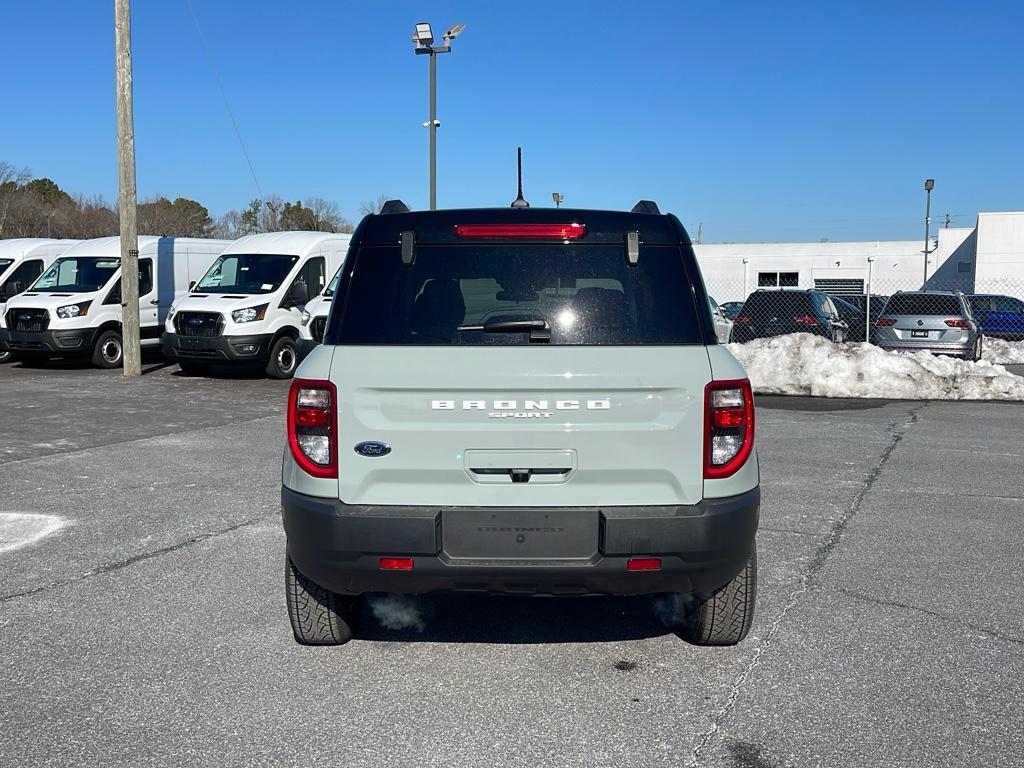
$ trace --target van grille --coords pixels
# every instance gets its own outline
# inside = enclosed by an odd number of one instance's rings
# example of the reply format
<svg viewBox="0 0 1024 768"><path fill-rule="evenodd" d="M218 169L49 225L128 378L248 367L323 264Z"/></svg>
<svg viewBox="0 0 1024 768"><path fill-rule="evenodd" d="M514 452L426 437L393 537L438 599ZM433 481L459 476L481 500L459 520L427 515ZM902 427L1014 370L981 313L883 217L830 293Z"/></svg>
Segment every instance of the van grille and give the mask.
<svg viewBox="0 0 1024 768"><path fill-rule="evenodd" d="M174 320L174 325L179 335L190 337L217 337L222 334L224 326L222 314L209 312L195 312L183 311L176 314Z"/></svg>
<svg viewBox="0 0 1024 768"><path fill-rule="evenodd" d="M24 309L16 308L8 311L6 320L8 328L14 331L29 332L39 332L44 331L48 328L49 320L49 313L42 309Z"/></svg>
<svg viewBox="0 0 1024 768"><path fill-rule="evenodd" d="M323 343L327 319L326 317L314 317L310 322L310 332L314 340L319 343Z"/></svg>

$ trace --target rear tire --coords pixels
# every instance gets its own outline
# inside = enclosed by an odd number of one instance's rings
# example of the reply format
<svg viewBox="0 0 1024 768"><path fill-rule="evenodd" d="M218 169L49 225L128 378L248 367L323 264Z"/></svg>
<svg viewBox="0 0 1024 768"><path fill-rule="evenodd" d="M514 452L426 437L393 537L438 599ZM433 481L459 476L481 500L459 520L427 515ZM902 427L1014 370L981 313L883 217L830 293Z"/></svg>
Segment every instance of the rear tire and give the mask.
<svg viewBox="0 0 1024 768"><path fill-rule="evenodd" d="M0 350L0 364L6 363L12 361L14 357L12 352L8 350Z"/></svg>
<svg viewBox="0 0 1024 768"><path fill-rule="evenodd" d="M296 641L304 645L342 645L351 639L361 603L360 597L343 596L327 590L299 572L290 558L286 556L286 599L290 621Z"/></svg>
<svg viewBox="0 0 1024 768"><path fill-rule="evenodd" d="M191 361L178 361L179 369L188 376L204 376L208 375L210 368L210 363Z"/></svg>
<svg viewBox="0 0 1024 768"><path fill-rule="evenodd" d="M982 356L982 346L983 344L982 337L979 335L970 353L965 354L964 359L976 362L980 360Z"/></svg>
<svg viewBox="0 0 1024 768"><path fill-rule="evenodd" d="M752 623L756 599L757 569L756 543L749 560L740 573L729 582L704 600L697 598L696 613L692 625L686 628L686 639L697 645L710 646L725 646L737 644L747 636Z"/></svg>
<svg viewBox="0 0 1024 768"><path fill-rule="evenodd" d="M113 330L107 330L100 334L95 343L91 360L93 365L100 368L109 369L120 367L123 363L123 346L121 334Z"/></svg>
<svg viewBox="0 0 1024 768"><path fill-rule="evenodd" d="M272 347L266 371L268 376L275 379L288 379L292 378L298 365L298 354L295 340L288 336L282 336Z"/></svg>

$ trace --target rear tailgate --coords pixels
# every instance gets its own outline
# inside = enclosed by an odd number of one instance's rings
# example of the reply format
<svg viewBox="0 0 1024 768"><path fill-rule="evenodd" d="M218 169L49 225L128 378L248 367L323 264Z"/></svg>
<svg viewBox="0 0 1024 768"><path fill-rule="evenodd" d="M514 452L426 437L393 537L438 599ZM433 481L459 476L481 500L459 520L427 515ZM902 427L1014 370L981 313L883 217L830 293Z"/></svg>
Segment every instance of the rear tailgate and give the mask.
<svg viewBox="0 0 1024 768"><path fill-rule="evenodd" d="M339 498L349 504L533 507L570 506L693 504L702 498L703 398L711 373L706 349L698 345L627 347L522 345L445 348L340 346L334 354L331 379L339 384ZM353 449L363 441L380 441L391 447L387 455L363 456Z"/></svg>

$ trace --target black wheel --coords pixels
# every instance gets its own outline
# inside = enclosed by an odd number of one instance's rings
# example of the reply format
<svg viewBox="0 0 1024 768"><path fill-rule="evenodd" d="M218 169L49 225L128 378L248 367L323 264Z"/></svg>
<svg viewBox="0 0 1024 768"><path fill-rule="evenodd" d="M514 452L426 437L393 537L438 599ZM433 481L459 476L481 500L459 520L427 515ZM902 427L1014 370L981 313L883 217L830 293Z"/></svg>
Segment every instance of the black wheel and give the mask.
<svg viewBox="0 0 1024 768"><path fill-rule="evenodd" d="M121 334L114 330L107 330L100 334L95 343L91 361L94 366L109 369L119 367L123 364L123 347Z"/></svg>
<svg viewBox="0 0 1024 768"><path fill-rule="evenodd" d="M210 363L195 361L179 361L178 364L181 371L190 376L204 376L209 373Z"/></svg>
<svg viewBox="0 0 1024 768"><path fill-rule="evenodd" d="M705 599L697 599L694 620L686 629L687 639L696 645L717 646L734 645L746 638L752 623L756 598L757 570L756 544L749 561L741 572L728 583Z"/></svg>
<svg viewBox="0 0 1024 768"><path fill-rule="evenodd" d="M266 370L268 376L277 379L288 379L292 378L298 365L298 354L295 340L287 336L282 336L272 347L268 364Z"/></svg>
<svg viewBox="0 0 1024 768"><path fill-rule="evenodd" d="M982 343L983 345L982 337L979 335L971 351L964 355L964 359L972 361L979 361L982 356Z"/></svg>
<svg viewBox="0 0 1024 768"><path fill-rule="evenodd" d="M362 601L359 597L342 596L323 588L299 572L290 558L286 556L286 600L290 621L296 641L305 645L338 645L346 643L352 638L352 630Z"/></svg>
<svg viewBox="0 0 1024 768"><path fill-rule="evenodd" d="M0 364L9 362L13 360L14 356L12 352L8 350L0 350Z"/></svg>

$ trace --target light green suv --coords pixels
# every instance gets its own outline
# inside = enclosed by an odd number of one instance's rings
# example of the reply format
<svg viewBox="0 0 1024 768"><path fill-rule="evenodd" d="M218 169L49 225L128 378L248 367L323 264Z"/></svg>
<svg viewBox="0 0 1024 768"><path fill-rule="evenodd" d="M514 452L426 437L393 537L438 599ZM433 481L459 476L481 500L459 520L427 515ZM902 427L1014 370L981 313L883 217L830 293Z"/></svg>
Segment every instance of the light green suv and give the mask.
<svg viewBox="0 0 1024 768"><path fill-rule="evenodd" d="M688 236L678 220L644 201L630 213L563 209L481 209L411 212L397 200L358 225L332 306L324 340L300 366L289 392L282 486L283 519L287 535L286 596L295 639L306 644L337 644L351 639L361 595L372 592L419 593L438 590L543 595L688 593L694 597L679 632L697 644L726 645L742 641L751 626L756 592L756 534L760 501L753 398L743 368L716 339L709 303Z"/></svg>

